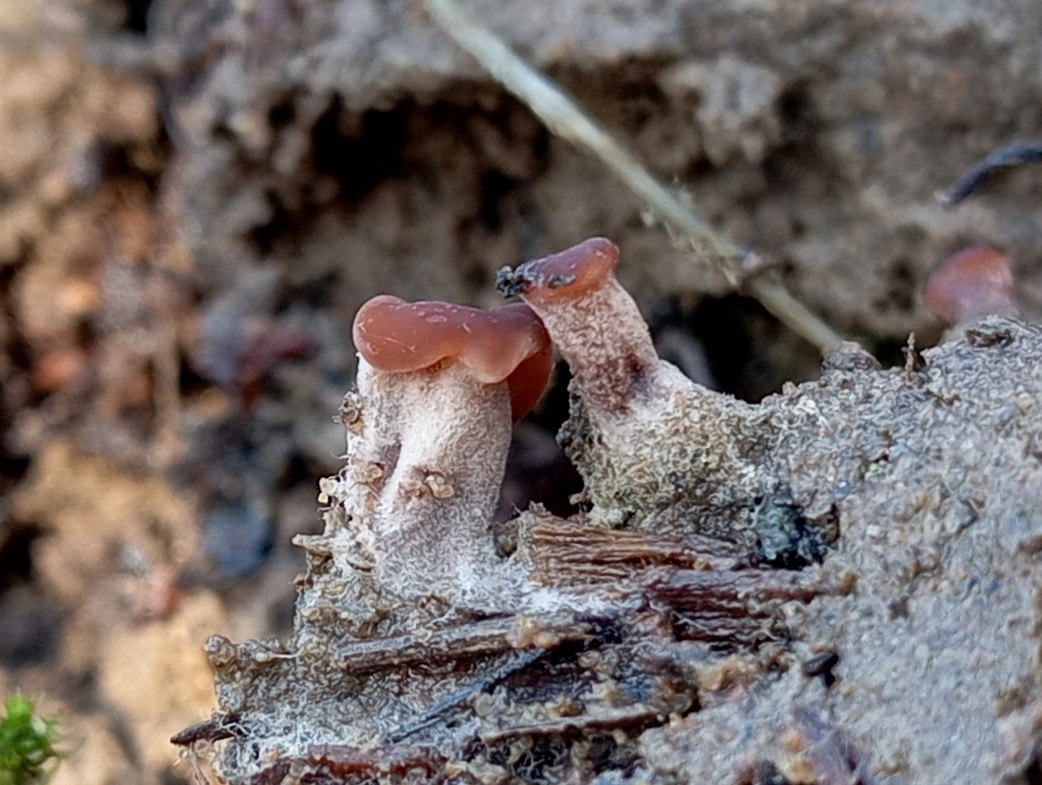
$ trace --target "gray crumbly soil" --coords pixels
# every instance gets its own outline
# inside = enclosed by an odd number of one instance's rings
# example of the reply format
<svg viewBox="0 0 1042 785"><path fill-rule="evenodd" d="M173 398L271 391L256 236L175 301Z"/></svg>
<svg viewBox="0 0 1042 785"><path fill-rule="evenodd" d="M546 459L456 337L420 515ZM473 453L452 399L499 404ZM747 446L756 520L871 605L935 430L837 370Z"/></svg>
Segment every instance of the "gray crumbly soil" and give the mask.
<svg viewBox="0 0 1042 785"><path fill-rule="evenodd" d="M720 772L765 769L764 760L794 782L963 782L1028 783L1038 776L1039 686L1039 441L1042 425L1038 329L995 321L972 329L965 339L924 352L925 368L913 371L868 372L832 367L819 380L763 404L802 414L791 429L782 429L778 445L800 504L833 504L841 536L822 565L827 574L857 583L850 595L817 597L790 622L796 659L806 662L822 651L839 655L831 687L793 668L729 695L673 726L646 733L640 741L653 770L687 782L728 781ZM843 756L860 762L864 774L828 770L840 742L857 751ZM800 779L809 764L817 779Z"/></svg>
<svg viewBox="0 0 1042 785"><path fill-rule="evenodd" d="M0 2L0 372L0 690L23 687L64 718L71 753L57 781L151 783L188 780L190 766L173 768L168 733L206 716L212 703L210 672L198 645L213 631L238 640L287 632L300 556L287 546L293 532L316 530L314 478L335 472L344 437L332 417L354 372L348 327L355 308L374 292L492 304L492 271L599 233L623 247L622 280L653 317L672 296L684 312L660 326L683 334L681 355L702 340L718 382L754 398L816 372L813 354L747 302L724 297L726 282L668 240L597 165L550 135L405 1L62 0L39 4ZM1030 167L996 178L964 206L947 212L932 197L967 165L999 144L1038 136L1042 25L1033 3L905 2L527 2L480 1L467 5L511 44L558 79L663 179L674 179L715 225L781 263L786 281L815 311L874 350L892 348L912 329L929 343L941 333L917 299L925 275L943 256L966 242L991 241L1012 251L1025 311L1037 315L1042 299L1038 170ZM987 611L1017 652L1035 645L1035 632L1010 580L971 582L975 567L1027 571L1018 591L1033 591L1026 523L987 512L1037 460L1025 452L1000 473L986 460L907 504L907 510L985 509L951 547L887 545L897 567L921 572L906 603L882 583L872 601L909 629L934 603L957 618L994 584ZM680 740L738 723L744 731L719 746L723 754L777 760L766 705L801 687L791 668L760 700L722 702L641 738L662 771L698 772ZM548 443L559 413L525 424L506 492L514 505L553 498L566 511L562 458ZM990 727L1012 750L984 765L1031 782L1031 683L1018 671L998 698L1003 721ZM860 679L856 655L847 653L815 712L849 729L841 691L854 690L869 722L903 684L883 670ZM843 479L830 464L812 476L792 458L793 492L819 512ZM881 510L892 510L888 473L905 458L872 459L859 489ZM851 511L851 533L833 552L837 560L864 534L867 552L897 533ZM856 737L878 778L925 760L920 746L882 756ZM827 647L868 635L845 616L799 645ZM889 638L896 673L913 674L940 644L906 651ZM966 430L965 456L997 450L993 431ZM988 558L970 559L971 541L984 548L998 530L1011 533ZM889 436L865 430L865 454L886 455ZM826 447L848 434L840 427L808 443ZM924 428L927 455L948 442ZM817 722L800 714L793 727L812 735ZM968 505L952 499L979 484Z"/></svg>
<svg viewBox="0 0 1042 785"><path fill-rule="evenodd" d="M857 345L849 344L827 359L822 376L740 413L734 430L759 445L761 461L752 474L736 474L732 495L746 494L746 508L775 510L755 520L760 548L752 565L721 564L736 546L715 547L720 508L700 496L675 499L680 521L644 513L638 500L622 530L600 529L601 544L629 535L712 535L690 550L718 563L692 572L668 561L655 569L650 553L630 564L629 576L589 581L598 557L587 553L589 573L569 572L554 548L519 550L514 562L529 557L551 590L573 595L565 621L519 591L513 619L470 617L449 596L430 602L392 599L364 567L343 566L341 553L355 553L341 500L352 493L331 484L326 534L300 543L309 551L308 573L301 582L294 636L286 642L207 643L217 676L219 713L199 737L219 741L218 771L230 783L398 781L402 777L463 782L655 781L685 783L1030 783L1037 776L1042 706L1039 678L1039 483L1042 473L1042 329L995 317L967 328L963 339L923 352L920 365L884 371ZM648 432L664 452L699 439L709 453L724 437L709 418L667 419L669 434ZM516 629L499 648L472 648L489 623ZM622 474L597 472L588 484L626 482L634 497L646 492ZM803 559L799 541L814 537L828 551ZM750 510L729 501L735 533L745 526ZM431 567L420 557L406 566L420 583ZM761 546L782 540L793 546L783 560ZM544 519L535 526L567 533L575 523ZM687 596L669 595L661 585L689 580ZM696 581L737 581L731 594ZM717 510L713 525L696 511L700 506ZM611 518L612 510L593 507L593 517ZM706 412L719 403L696 399ZM809 595L783 591L807 586Z"/></svg>

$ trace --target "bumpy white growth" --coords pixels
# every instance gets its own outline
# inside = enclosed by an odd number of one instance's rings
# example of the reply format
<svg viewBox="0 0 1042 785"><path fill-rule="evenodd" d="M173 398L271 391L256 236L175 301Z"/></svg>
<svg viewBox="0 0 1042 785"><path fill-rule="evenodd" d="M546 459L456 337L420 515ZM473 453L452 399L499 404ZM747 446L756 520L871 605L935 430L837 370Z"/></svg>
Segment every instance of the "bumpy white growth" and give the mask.
<svg viewBox="0 0 1042 785"><path fill-rule="evenodd" d="M346 470L349 490L345 505L372 560L378 581L387 589L404 597L440 596L457 604L488 603L510 583L508 566L496 556L489 527L497 503L511 436L511 404L507 383L483 384L461 364L440 364L425 370L397 373L381 372L359 357L358 393L362 403L359 420L350 426L349 454Z"/></svg>

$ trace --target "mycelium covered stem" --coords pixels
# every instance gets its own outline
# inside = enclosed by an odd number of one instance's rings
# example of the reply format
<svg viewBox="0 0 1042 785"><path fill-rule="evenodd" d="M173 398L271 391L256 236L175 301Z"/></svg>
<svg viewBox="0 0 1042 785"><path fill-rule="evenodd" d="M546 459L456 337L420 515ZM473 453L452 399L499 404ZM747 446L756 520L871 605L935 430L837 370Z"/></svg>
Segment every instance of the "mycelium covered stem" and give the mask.
<svg viewBox="0 0 1042 785"><path fill-rule="evenodd" d="M565 449L586 480L586 494L595 504L594 513L617 519L632 515L636 526L690 528L727 536L734 534L723 512L756 494L746 485L752 473L740 453L740 425L748 407L736 401L701 388L657 355L649 331L633 298L622 288L615 276L619 249L605 238L592 238L559 253L524 264L515 271L501 270L497 286L507 295L519 295L541 318L572 372L573 410L561 436Z"/></svg>
<svg viewBox="0 0 1042 785"><path fill-rule="evenodd" d="M504 574L488 528L497 503L511 435L511 419L522 416L539 398L549 375L551 359L548 335L530 308L517 304L490 311L437 302L410 303L383 295L367 302L356 316L353 333L360 360L357 380L359 409L346 421L351 435L346 479L351 486L344 503L371 555L378 580L385 588L404 597L436 596L465 602L488 591Z"/></svg>
<svg viewBox="0 0 1042 785"><path fill-rule="evenodd" d="M614 277L619 253L614 243L602 238L592 238L559 253L524 264L515 272L501 272L498 285L505 294L519 294L538 314L553 337L556 346L569 365L577 387L591 413L624 416L648 398L660 396L678 374L675 368L660 361L645 323L635 302ZM691 385L681 375L678 382L687 388Z"/></svg>

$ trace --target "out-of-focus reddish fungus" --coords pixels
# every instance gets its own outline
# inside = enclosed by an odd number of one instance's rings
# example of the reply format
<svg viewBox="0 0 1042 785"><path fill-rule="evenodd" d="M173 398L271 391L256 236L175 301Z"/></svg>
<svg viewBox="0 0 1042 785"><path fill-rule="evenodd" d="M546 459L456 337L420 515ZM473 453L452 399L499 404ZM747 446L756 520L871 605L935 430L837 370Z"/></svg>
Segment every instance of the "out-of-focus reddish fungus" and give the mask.
<svg viewBox="0 0 1042 785"><path fill-rule="evenodd" d="M490 311L437 302L408 303L395 297L381 296L367 302L356 316L353 333L359 356L357 407L347 423L350 439L346 480L355 486L345 501L364 549L370 552L378 580L386 589L406 597L489 594L506 581L508 570L495 554L489 527L496 507L511 436L511 422L534 405L547 382L551 366L551 348L547 332L529 306L517 304ZM422 577L414 573L416 564L429 565Z"/></svg>
<svg viewBox="0 0 1042 785"><path fill-rule="evenodd" d="M972 321L991 314L1012 315L1018 312L1014 291L1014 277L1009 256L993 246L981 244L962 249L946 259L929 276L924 291L924 301L928 309L939 319L950 325Z"/></svg>
<svg viewBox="0 0 1042 785"><path fill-rule="evenodd" d="M315 351L317 344L311 336L301 331L286 327L271 326L258 332L246 345L239 359L235 381L243 405L248 409L255 404L263 392L265 379L271 370L283 360L304 358Z"/></svg>

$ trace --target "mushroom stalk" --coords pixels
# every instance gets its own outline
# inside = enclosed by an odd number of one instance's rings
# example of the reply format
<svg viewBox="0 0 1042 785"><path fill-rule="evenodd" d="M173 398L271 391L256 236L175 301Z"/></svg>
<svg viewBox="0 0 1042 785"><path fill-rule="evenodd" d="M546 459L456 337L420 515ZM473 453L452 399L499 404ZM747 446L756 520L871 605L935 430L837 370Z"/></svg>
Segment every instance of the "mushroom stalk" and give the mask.
<svg viewBox="0 0 1042 785"><path fill-rule="evenodd" d="M499 278L499 288L509 294L517 293L537 313L572 372L574 388L582 398L587 415L594 419L641 420L650 408L672 405L671 392L708 393L683 376L675 367L659 358L647 326L634 299L620 284L614 274L619 250L608 240L594 238L557 254L527 263L514 272L502 271Z"/></svg>
<svg viewBox="0 0 1042 785"><path fill-rule="evenodd" d="M354 490L347 499L348 513L361 523L361 536L373 558L377 578L383 586L403 596L480 594L503 574L488 528L497 503L511 436L511 403L507 383L483 384L460 365L392 374L382 373L360 358L357 385L364 404L360 431L353 436L347 471Z"/></svg>
<svg viewBox="0 0 1042 785"><path fill-rule="evenodd" d="M636 406L661 393L668 382L663 376L663 368L646 325L635 302L615 279L611 278L598 288L573 301L565 300L548 303L530 303L543 321L561 355L569 366L589 411L625 415Z"/></svg>
<svg viewBox="0 0 1042 785"><path fill-rule="evenodd" d="M749 486L754 473L739 444L742 421L748 418L747 405L704 389L685 377L677 368L659 358L637 304L614 278L619 249L607 239L594 238L554 255L526 263L515 271L501 270L498 285L505 294L518 294L537 313L573 373L571 417L560 433L560 441L586 481L586 495L594 504L593 513L642 528L686 528L730 538L742 538L733 528L733 507L747 504L756 491Z"/></svg>
<svg viewBox="0 0 1042 785"><path fill-rule="evenodd" d="M391 296L379 296L365 303L356 316L352 333L360 355L356 396L345 405L344 421L350 435L343 501L355 539L371 559L378 583L385 589L408 599L436 596L452 604L488 610L499 606L518 584L518 571L509 561L498 558L489 529L499 497L511 435L511 423L535 404L545 387L551 367L549 336L531 309L519 303L488 311L442 302L408 303Z"/></svg>

